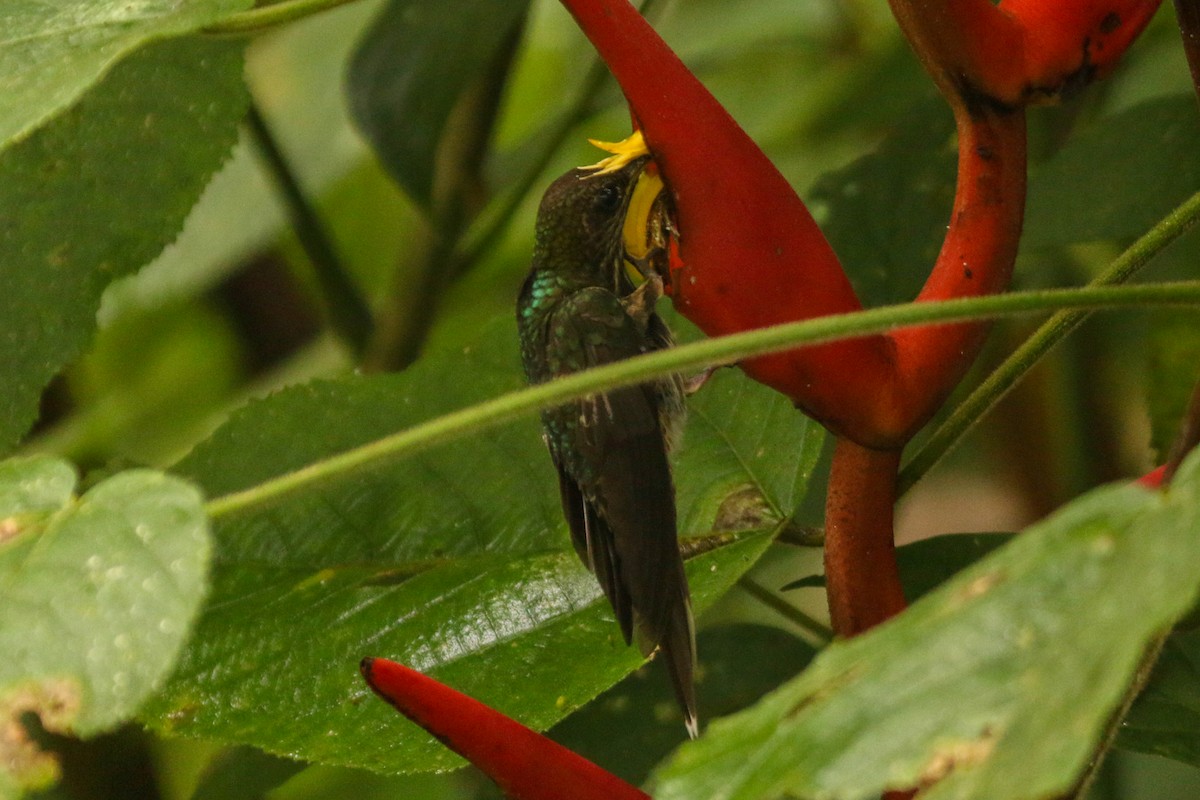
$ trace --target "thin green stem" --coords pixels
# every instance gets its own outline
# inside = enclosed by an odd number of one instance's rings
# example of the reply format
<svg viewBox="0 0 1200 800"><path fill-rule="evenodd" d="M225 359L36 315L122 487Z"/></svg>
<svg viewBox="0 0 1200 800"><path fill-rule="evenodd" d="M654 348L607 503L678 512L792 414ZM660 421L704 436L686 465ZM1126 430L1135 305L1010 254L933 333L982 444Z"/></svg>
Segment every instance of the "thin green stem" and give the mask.
<svg viewBox="0 0 1200 800"><path fill-rule="evenodd" d="M965 433L973 427L1045 354L1089 317L1093 309L1078 307L1059 311L1043 324L969 395L935 431L922 447L903 467L899 476L898 493L902 494L910 488L959 442ZM1118 286L1133 278L1155 255L1194 225L1200 217L1200 191L1174 210L1120 255L1106 271L1089 283L1087 289Z"/></svg>
<svg viewBox="0 0 1200 800"><path fill-rule="evenodd" d="M247 126L265 165L285 205L293 231L312 265L319 285L324 306L333 329L360 355L364 352L373 330L372 314L365 299L345 268L318 214L307 198L296 175L256 104L251 100L247 115Z"/></svg>
<svg viewBox="0 0 1200 800"><path fill-rule="evenodd" d="M802 629L813 638L818 645L823 646L828 644L834 639L834 633L830 628L744 574L738 581L738 586L754 598Z"/></svg>
<svg viewBox="0 0 1200 800"><path fill-rule="evenodd" d="M825 542L825 532L823 528L800 526L789 520L775 538L776 542L794 547L810 549L823 547Z"/></svg>
<svg viewBox="0 0 1200 800"><path fill-rule="evenodd" d="M500 202L496 210L487 214L477 230L471 231L456 252L454 261L460 270L475 262L494 245L495 241L502 235L531 190L569 134L591 111L592 105L608 74L606 65L597 58L589 68L574 103L559 119L538 155Z"/></svg>
<svg viewBox="0 0 1200 800"><path fill-rule="evenodd" d="M264 506L323 482L345 478L369 466L377 466L452 439L508 422L528 413L611 388L637 384L657 376L696 369L715 364L731 364L747 357L851 337L875 334L910 325L954 323L1064 308L1111 308L1159 305L1200 305L1200 281L1120 287L1099 287L1025 292L939 302L911 303L780 325L688 344L592 369L509 394L443 416L266 481L254 487L211 500L206 509L215 518Z"/></svg>
<svg viewBox="0 0 1200 800"><path fill-rule="evenodd" d="M229 36L255 35L294 21L353 2L355 0L284 0L274 4L232 14L216 21L203 28L201 32L208 35Z"/></svg>
<svg viewBox="0 0 1200 800"><path fill-rule="evenodd" d="M409 265L396 271L388 297L382 306L377 330L361 366L367 372L403 370L418 358L434 323L446 289L463 275L468 265L456 262L452 256L466 226L478 211L478 205L486 194L482 172L505 89L524 30L524 19L518 20L493 56L492 61L457 97L453 110L439 134L431 188L428 228L414 239L416 246L409 248Z"/></svg>

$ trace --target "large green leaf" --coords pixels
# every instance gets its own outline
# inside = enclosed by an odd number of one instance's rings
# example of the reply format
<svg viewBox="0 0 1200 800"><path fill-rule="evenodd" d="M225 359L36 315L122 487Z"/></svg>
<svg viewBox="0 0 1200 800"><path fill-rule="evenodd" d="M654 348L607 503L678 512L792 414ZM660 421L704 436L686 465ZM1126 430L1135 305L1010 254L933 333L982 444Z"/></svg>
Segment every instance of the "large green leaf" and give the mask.
<svg viewBox="0 0 1200 800"><path fill-rule="evenodd" d="M742 528L791 516L803 499L824 440L824 429L797 411L784 395L766 391L734 369L719 370L689 402L687 429L677 461L680 478L677 489L681 530L700 533L709 530L717 519L718 527Z"/></svg>
<svg viewBox="0 0 1200 800"><path fill-rule="evenodd" d="M39 715L45 728L89 737L130 718L146 697L164 681L180 650L205 593L210 543L199 492L178 479L146 470L123 472L101 483L76 500L74 474L66 463L46 457L0 462L0 653L0 723L10 732L0 739L0 798L16 796L22 787L42 785L54 777L54 763L20 735L19 717L28 711Z"/></svg>
<svg viewBox="0 0 1200 800"><path fill-rule="evenodd" d="M1126 749L1163 756L1200 766L1200 630L1173 633L1166 641L1162 653L1144 690L1135 702L1121 728L1117 745Z"/></svg>
<svg viewBox="0 0 1200 800"><path fill-rule="evenodd" d="M224 41L179 40L159 44L134 54L116 68L80 102L16 146L0 152L0 295L4 299L0 319L0 371L6 386L0 409L0 453L9 448L33 421L42 387L64 364L79 355L94 329L100 294L110 281L143 265L174 237L206 182L231 149L245 102L241 81L241 44Z"/></svg>
<svg viewBox="0 0 1200 800"><path fill-rule="evenodd" d="M922 798L1042 798L1059 796L1076 781L1131 681L1148 643L1195 602L1200 577L1200 457L1188 462L1169 493L1154 493L1133 485L1109 487L1092 492L1028 531L921 600L896 619L863 636L827 648L807 672L748 711L714 723L703 740L684 745L659 775L655 798L860 798L875 796L887 788L923 787Z"/></svg>
<svg viewBox="0 0 1200 800"><path fill-rule="evenodd" d="M289 780L305 768L305 764L294 760L272 756L250 747L234 747L220 753L207 764L192 795L190 800L262 800L269 793Z"/></svg>
<svg viewBox="0 0 1200 800"><path fill-rule="evenodd" d="M368 654L405 662L538 728L547 728L641 664L636 649L626 647L594 580L569 550L553 472L535 420L529 418L265 508L219 520L213 599L171 685L143 711L145 720L160 730L243 743L307 759L391 771L440 769L458 763L454 756L370 696L358 677L357 663ZM520 384L515 325L508 319L484 328L478 345L430 356L401 376L350 377L292 389L247 407L178 466L214 495L249 487L268 477ZM815 427L796 412L777 413L786 400L731 373L720 380L747 383L747 390L721 390L738 401L722 414L713 400L702 404L709 422L689 431L677 467L682 519L691 521L690 533L704 533L714 526L714 487L759 486L769 493L753 515L731 517L725 531L700 540L688 568L696 609L704 609L753 563L769 543L768 528L780 520L769 508L786 508L815 457ZM784 457L748 459L732 474L725 463L768 442L795 442L793 427L807 429L782 476L759 472L783 463ZM728 456L717 469L709 464L722 450Z"/></svg>
<svg viewBox="0 0 1200 800"><path fill-rule="evenodd" d="M149 42L197 30L222 15L249 6L247 0L79 0L60 0L54 3L30 2L7 3L0 7L0 149L7 148L74 102L123 56Z"/></svg>
<svg viewBox="0 0 1200 800"><path fill-rule="evenodd" d="M373 298L383 275L393 274L401 244L411 239L410 209L398 206L399 191L371 156L361 138L354 134L340 89L347 60L364 26L379 8L378 0L361 0L272 31L269 36L256 37L247 52L246 83L259 89L257 101L295 176L334 239L339 258ZM264 176L264 165L256 146L244 136L223 168L209 183L174 242L142 270L108 287L101 310L101 324L132 310L148 310L191 299L215 288L249 258L274 242L289 225L277 190ZM388 261L389 270L365 275L361 268L367 250L379 261ZM311 269L305 261L300 275Z"/></svg>
<svg viewBox="0 0 1200 800"><path fill-rule="evenodd" d="M357 663L365 655L380 655L402 661L539 729L548 727L636 668L642 661L635 648L626 647L595 582L571 552L538 556L454 558L413 575L418 565L342 566L304 572L252 567L219 570L214 586L213 607L203 620L172 684L143 711L147 722L165 732L251 743L266 750L323 763L365 767L388 772L443 769L459 763L458 758L368 694L357 675ZM688 572L697 608L709 606L761 553L770 538L760 531L692 560Z"/></svg>
<svg viewBox="0 0 1200 800"><path fill-rule="evenodd" d="M1200 186L1200 120L1197 116L1195 95L1189 94L1154 99L1096 122L1073 137L1058 154L1031 174L1023 241L1024 247L1041 247L1096 241L1121 240L1141 235Z"/></svg>
<svg viewBox="0 0 1200 800"><path fill-rule="evenodd" d="M513 33L529 0L444 0L435 4L416 0L391 0L363 40L350 65L347 90L354 119L376 151L380 159L410 195L423 206L432 206L436 154L455 106L464 93L491 67L502 43Z"/></svg>
<svg viewBox="0 0 1200 800"><path fill-rule="evenodd" d="M905 594L910 602L927 594L955 574L979 560L1009 540L1012 535L1004 533L943 534L897 547L897 559Z"/></svg>

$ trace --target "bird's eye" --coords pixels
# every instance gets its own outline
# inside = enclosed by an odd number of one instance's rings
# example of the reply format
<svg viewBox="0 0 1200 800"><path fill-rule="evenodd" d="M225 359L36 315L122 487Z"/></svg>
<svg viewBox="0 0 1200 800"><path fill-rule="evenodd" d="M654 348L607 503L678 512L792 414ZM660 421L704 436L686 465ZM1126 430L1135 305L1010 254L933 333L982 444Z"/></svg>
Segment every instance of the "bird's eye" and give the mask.
<svg viewBox="0 0 1200 800"><path fill-rule="evenodd" d="M594 206L597 211L606 215L609 215L619 210L622 200L622 194L619 186L612 184L608 184L601 188L596 194L594 202Z"/></svg>

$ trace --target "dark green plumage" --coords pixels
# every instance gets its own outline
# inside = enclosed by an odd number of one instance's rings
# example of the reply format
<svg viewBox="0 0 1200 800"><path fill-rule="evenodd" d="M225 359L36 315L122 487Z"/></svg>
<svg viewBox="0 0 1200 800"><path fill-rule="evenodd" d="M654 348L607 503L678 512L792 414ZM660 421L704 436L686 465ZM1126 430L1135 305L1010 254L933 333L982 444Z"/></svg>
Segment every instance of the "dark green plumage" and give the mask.
<svg viewBox="0 0 1200 800"><path fill-rule="evenodd" d="M559 476L563 508L577 552L597 578L611 604L627 644L635 639L644 653L662 649L690 734L697 733L693 674L695 655L694 630L687 584L677 542L674 488L667 454L683 407L679 381L673 378L611 391L545 411L542 416L544 435ZM670 332L652 308L662 285L652 280L636 291L625 274L622 226L633 187L645 163L644 157L610 174L571 170L548 187L539 209L532 270L520 293L518 312L522 357L528 381L535 383L671 345Z"/></svg>

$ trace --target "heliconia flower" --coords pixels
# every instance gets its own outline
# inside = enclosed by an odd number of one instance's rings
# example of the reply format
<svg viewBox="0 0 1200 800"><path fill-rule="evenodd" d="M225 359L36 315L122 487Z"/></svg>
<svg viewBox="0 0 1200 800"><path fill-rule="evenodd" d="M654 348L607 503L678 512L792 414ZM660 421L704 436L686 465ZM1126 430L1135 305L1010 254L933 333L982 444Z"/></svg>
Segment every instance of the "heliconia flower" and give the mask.
<svg viewBox="0 0 1200 800"><path fill-rule="evenodd" d="M671 194L678 224L680 262L671 275L670 293L676 308L709 335L721 335L790 321L856 311L862 307L835 254L798 195L758 147L627 0L562 0L612 71L626 96L635 122ZM956 197L942 251L918 300L942 300L1004 291L1015 260L1023 216L1026 171L1024 104L1064 90L1067 83L1104 73L1142 27L1158 0L1007 0L997 7L988 0L890 0L899 24L956 113L960 155ZM987 326L981 323L967 323L856 338L749 360L741 365L748 375L782 392L837 434L872 448L899 448L930 417L976 357Z"/></svg>
<svg viewBox="0 0 1200 800"><path fill-rule="evenodd" d="M359 668L370 688L400 712L487 774L513 800L650 800L648 795L579 755L476 700L401 664L380 658L365 658Z"/></svg>
<svg viewBox="0 0 1200 800"><path fill-rule="evenodd" d="M683 314L712 336L804 318L856 310L861 307L832 249L795 191L754 143L626 0L564 0L621 84L643 136L671 192L681 235L678 245L683 266L671 281L674 304ZM742 366L753 377L791 396L818 417L827 418L839 404L834 394L865 390L871 382L862 378L874 366L886 370L887 359L880 336L808 349L799 358L790 354L755 359ZM841 375L843 388L813 392L811 385L832 375Z"/></svg>

